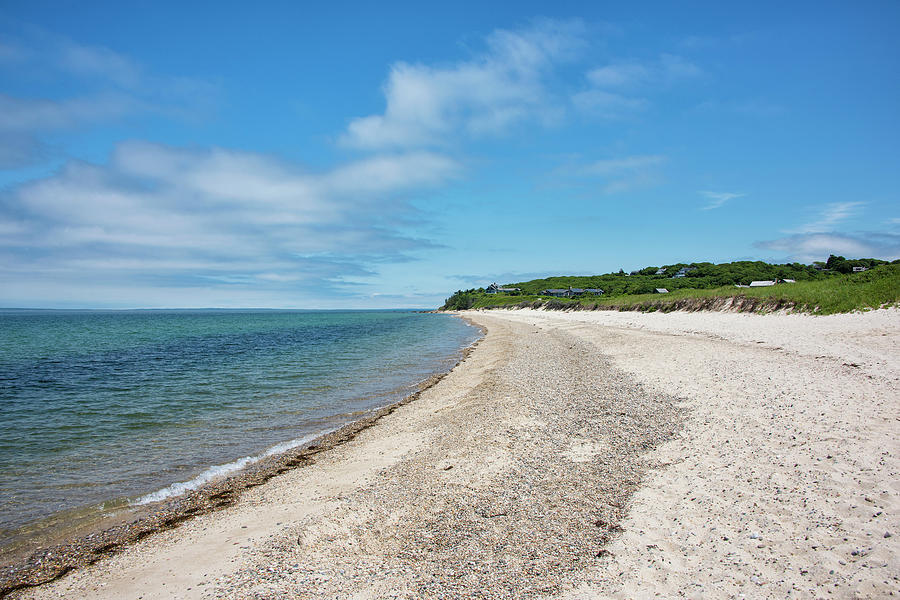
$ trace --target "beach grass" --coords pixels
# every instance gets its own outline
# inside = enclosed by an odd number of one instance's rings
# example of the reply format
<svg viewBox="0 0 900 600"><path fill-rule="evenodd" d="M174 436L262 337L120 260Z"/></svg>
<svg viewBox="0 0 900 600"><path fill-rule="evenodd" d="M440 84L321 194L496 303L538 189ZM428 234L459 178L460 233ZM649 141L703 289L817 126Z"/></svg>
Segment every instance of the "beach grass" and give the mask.
<svg viewBox="0 0 900 600"><path fill-rule="evenodd" d="M776 310L787 310L825 315L900 305L900 264L887 264L862 272L823 280L782 283L770 287L740 288L729 286L711 289L678 289L666 294L623 295L603 298L592 297L571 299L534 296L517 296L495 295L478 298L472 308L542 307L547 309L578 310L635 310L644 312L682 310L705 310L729 307L733 309L755 312L770 312Z"/></svg>

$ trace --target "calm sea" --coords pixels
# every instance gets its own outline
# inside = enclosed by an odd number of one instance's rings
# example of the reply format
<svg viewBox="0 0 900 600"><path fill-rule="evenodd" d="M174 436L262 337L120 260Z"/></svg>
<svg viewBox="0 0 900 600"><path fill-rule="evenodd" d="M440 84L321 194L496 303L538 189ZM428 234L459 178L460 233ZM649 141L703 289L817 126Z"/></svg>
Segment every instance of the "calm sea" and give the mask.
<svg viewBox="0 0 900 600"><path fill-rule="evenodd" d="M445 315L392 311L23 311L0 311L0 546L53 515L139 503L182 492L216 475L238 468L260 456L297 445L349 421L351 413L389 404L412 392L429 374L447 370L458 360L461 350L478 338L478 331L460 320Z"/></svg>

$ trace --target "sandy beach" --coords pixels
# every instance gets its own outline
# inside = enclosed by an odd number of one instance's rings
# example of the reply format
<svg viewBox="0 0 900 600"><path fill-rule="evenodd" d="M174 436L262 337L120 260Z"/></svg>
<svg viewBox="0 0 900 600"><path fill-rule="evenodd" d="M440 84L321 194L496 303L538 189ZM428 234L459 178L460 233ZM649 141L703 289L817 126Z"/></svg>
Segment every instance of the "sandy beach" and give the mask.
<svg viewBox="0 0 900 600"><path fill-rule="evenodd" d="M13 592L14 598L674 598L883 598L900 592L900 310L888 309L859 314L818 317L785 314L564 312L525 310L464 313L489 332L464 361L438 383L348 441L244 493L236 503L148 537L121 552L43 586Z"/></svg>

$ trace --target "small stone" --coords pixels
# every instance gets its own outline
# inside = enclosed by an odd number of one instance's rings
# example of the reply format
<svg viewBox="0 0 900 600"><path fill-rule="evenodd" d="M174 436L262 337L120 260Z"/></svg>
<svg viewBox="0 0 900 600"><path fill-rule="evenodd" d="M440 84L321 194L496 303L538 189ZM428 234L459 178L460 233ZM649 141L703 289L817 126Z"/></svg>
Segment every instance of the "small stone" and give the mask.
<svg viewBox="0 0 900 600"><path fill-rule="evenodd" d="M889 532L885 532L883 536L884 538L888 538L892 537L892 534Z"/></svg>

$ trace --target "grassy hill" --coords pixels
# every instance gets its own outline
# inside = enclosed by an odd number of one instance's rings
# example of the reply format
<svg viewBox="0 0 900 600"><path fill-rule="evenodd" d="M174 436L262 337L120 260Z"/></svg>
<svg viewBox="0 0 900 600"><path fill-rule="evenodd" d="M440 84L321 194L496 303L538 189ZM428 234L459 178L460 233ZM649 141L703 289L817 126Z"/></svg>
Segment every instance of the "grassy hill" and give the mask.
<svg viewBox="0 0 900 600"><path fill-rule="evenodd" d="M861 259L859 266L870 266L869 270L856 273L843 273L834 269L824 270L797 263L782 265L746 261L716 265L709 263L681 264L646 268L629 275L620 273L583 277L554 277L508 284L503 287L520 287L522 292L507 294L486 294L483 289L460 290L448 299L442 309L533 307L586 310L596 309L653 311L690 310L707 310L727 307L738 310L763 311L790 309L818 314L828 314L900 304L900 260L890 264L876 259ZM568 288L603 288L604 295L573 298L555 298L539 295L543 289ZM771 287L749 288L734 286L748 284L753 280L772 280L794 279L797 283L780 283ZM689 271L682 277L672 278L684 266ZM669 289L667 294L655 294L656 287ZM834 267L840 261L830 261Z"/></svg>

